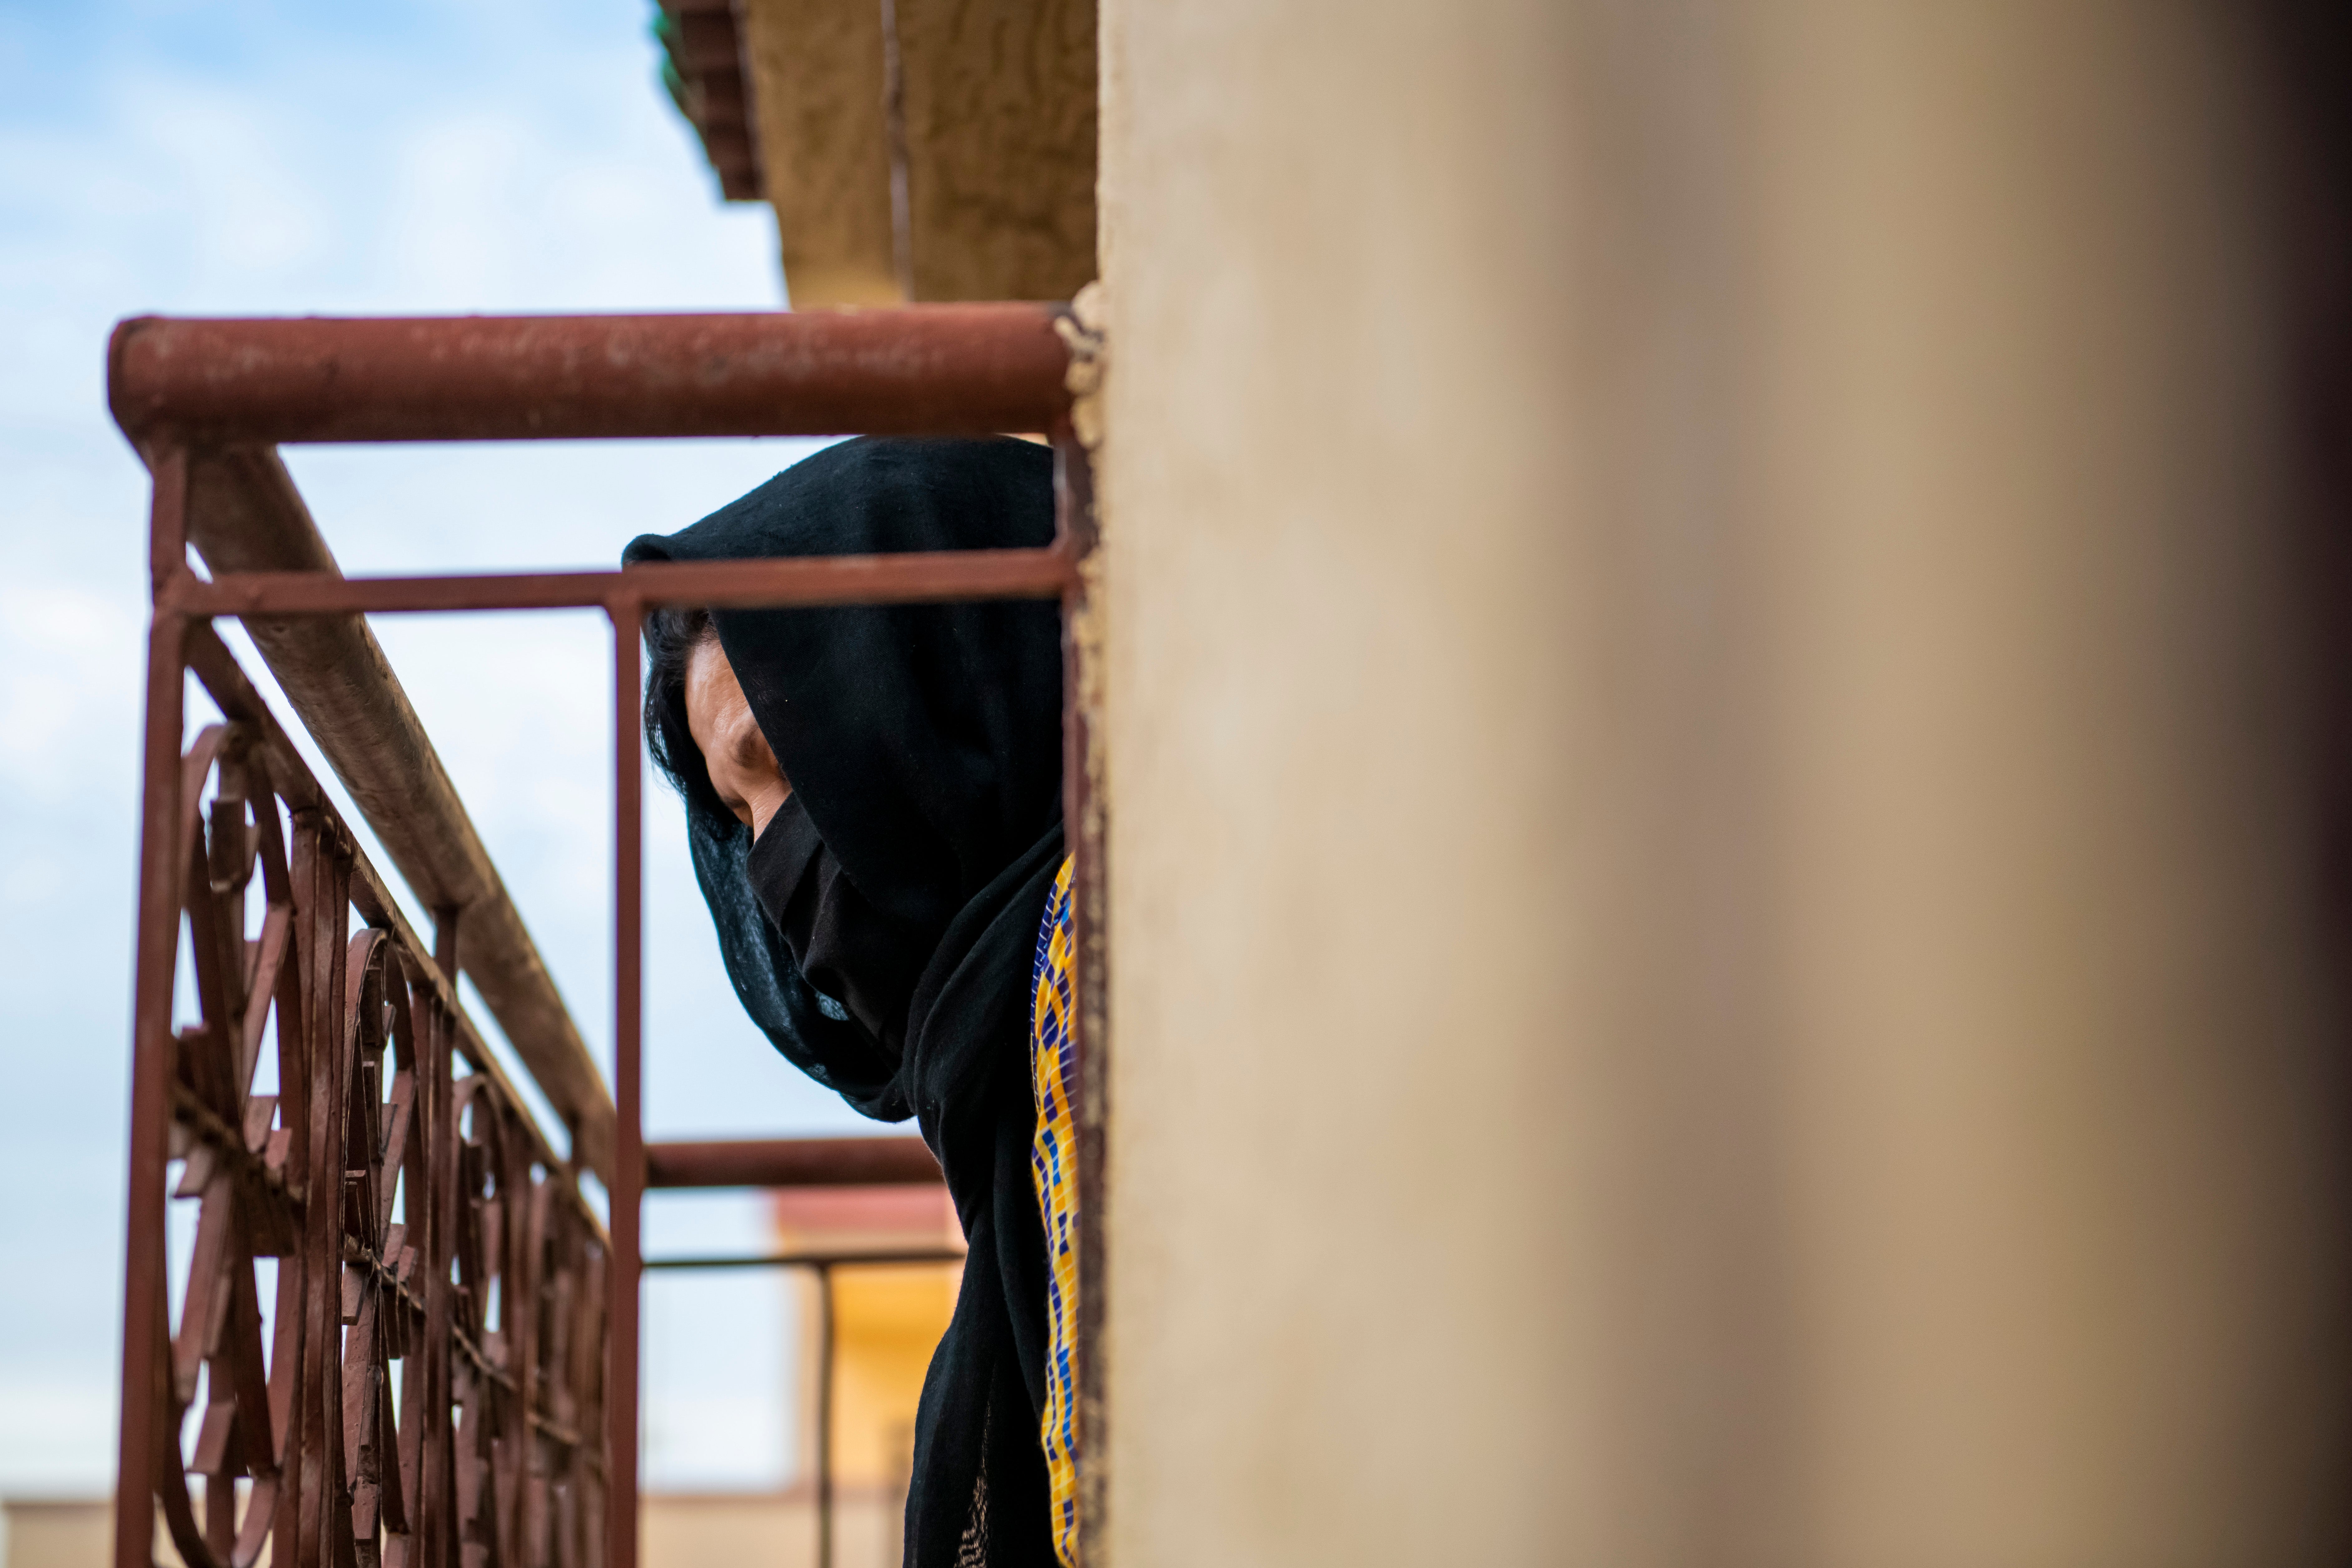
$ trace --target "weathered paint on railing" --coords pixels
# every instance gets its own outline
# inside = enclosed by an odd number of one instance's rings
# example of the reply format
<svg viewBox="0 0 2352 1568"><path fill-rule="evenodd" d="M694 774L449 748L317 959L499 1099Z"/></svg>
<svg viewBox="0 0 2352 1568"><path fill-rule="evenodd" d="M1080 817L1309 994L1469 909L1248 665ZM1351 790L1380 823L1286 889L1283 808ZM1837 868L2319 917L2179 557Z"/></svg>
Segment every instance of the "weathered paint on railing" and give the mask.
<svg viewBox="0 0 2352 1568"><path fill-rule="evenodd" d="M110 401L152 471L151 629L142 816L117 1568L142 1568L156 1502L190 1563L248 1568L264 1542L286 1568L635 1568L640 1207L647 1185L927 1179L898 1140L833 1151L774 1144L645 1146L641 1123L640 617L654 604L794 605L1057 596L1066 620L1065 815L1073 825L1079 960L1081 1549L1100 1532L1103 1091L1099 623L1089 608L1096 536L1083 398L1099 371L1099 340L1059 307L1002 305L780 316L343 321L126 321L115 332ZM268 442L403 439L1044 431L1056 450L1057 539L1050 549L550 574L344 581ZM614 626L615 1092L605 1098L571 1023L361 612L601 605ZM429 955L206 622L213 614L242 615L278 681L438 924ZM540 1085L571 1124L573 1161L605 1176L612 1207L608 1236L466 1020L452 988L460 952ZM199 1207L197 1255L176 1331L167 1309L164 1178L171 1161ZM182 928L195 944L205 1021L184 1036L171 1026ZM193 669L230 719L182 752L185 674ZM262 1352L257 1258L276 1258L270 1351ZM258 867L265 913L249 940L241 901ZM190 1450L185 1420L199 1387L207 1410ZM277 1065L278 1094L256 1090L264 1060ZM189 569L191 542L215 570L208 583ZM836 1258L761 1259L827 1270Z"/></svg>

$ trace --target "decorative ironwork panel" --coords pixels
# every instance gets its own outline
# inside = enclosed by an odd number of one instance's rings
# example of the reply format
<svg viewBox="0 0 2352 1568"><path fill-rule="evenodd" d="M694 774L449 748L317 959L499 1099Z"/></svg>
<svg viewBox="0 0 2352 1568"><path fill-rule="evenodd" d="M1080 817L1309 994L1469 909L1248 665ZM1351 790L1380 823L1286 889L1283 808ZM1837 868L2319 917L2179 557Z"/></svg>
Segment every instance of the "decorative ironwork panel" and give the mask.
<svg viewBox="0 0 2352 1568"><path fill-rule="evenodd" d="M462 1017L435 959L389 907L379 880L216 641L201 630L192 658L236 721L205 728L183 756L174 832L185 973L173 978L199 1018L176 1029L168 1060L173 1200L194 1215L176 1318L161 1303L152 1485L166 1532L189 1568L604 1568L603 1399L607 1245L601 1227Z"/></svg>

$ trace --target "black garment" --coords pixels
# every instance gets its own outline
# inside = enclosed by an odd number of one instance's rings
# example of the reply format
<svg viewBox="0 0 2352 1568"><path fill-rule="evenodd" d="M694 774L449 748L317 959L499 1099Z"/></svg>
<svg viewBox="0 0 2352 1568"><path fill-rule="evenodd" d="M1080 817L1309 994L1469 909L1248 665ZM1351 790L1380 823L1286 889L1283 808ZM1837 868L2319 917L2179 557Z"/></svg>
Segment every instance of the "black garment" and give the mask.
<svg viewBox="0 0 2352 1568"><path fill-rule="evenodd" d="M1027 1054L1035 933L1062 858L1060 773L1062 662L1058 613L1045 602L714 613L721 644L793 791L759 841L717 801L686 725L682 701L655 704L657 748L677 766L695 865L739 998L783 1054L867 1115L890 1121L913 1115L944 1172L970 1250L953 1318L928 1372L919 1408L905 1540L909 1568L1054 1564L1039 1426L1045 1397L1047 1255L1027 1160L1036 1121ZM1051 454L1027 442L864 440L830 447L685 531L633 542L625 563L1045 545L1054 531Z"/></svg>
<svg viewBox="0 0 2352 1568"><path fill-rule="evenodd" d="M895 1058L903 1058L905 1024L912 994L935 945L935 933L908 924L867 901L822 840L798 795L789 796L754 842L747 859L747 879L764 914L782 937L794 965L821 997L834 1000Z"/></svg>

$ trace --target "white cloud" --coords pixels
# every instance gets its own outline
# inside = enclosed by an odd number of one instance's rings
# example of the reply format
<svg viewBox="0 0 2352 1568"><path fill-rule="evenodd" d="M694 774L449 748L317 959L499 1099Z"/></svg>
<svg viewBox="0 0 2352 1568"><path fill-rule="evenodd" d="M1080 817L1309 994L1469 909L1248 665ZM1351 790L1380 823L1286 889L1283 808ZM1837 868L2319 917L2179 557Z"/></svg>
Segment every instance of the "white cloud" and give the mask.
<svg viewBox="0 0 2352 1568"><path fill-rule="evenodd" d="M318 166L321 145L299 133L299 115L285 105L237 90L234 84L155 70L127 71L106 88L126 147L152 181L142 191L116 176L109 182L128 217L146 225L169 213L179 233L173 258L215 285L251 290L278 279L295 279L329 258L334 216L317 201L325 170Z"/></svg>
<svg viewBox="0 0 2352 1568"><path fill-rule="evenodd" d="M0 584L0 783L36 806L55 805L89 787L89 773L115 764L116 757L94 754L88 742L93 715L124 715L134 710L143 681L144 618L121 598L68 584L39 585L20 582Z"/></svg>
<svg viewBox="0 0 2352 1568"><path fill-rule="evenodd" d="M778 301L772 223L761 209L715 205L709 174L655 82L646 0L426 0L397 7L318 7L257 0L99 0L68 7L0 7L0 541L10 565L0 599L0 1044L13 1091L0 1105L0 1189L45 1196L0 1212L0 1492L102 1483L112 1458L131 903L144 603L144 475L104 413L103 348L113 320L136 311L304 313L757 307ZM594 617L384 623L380 633L593 1045L609 1038L609 636ZM682 526L806 450L792 443L295 451L288 458L347 569L372 571L609 563L634 532ZM688 871L674 800L648 791L649 1121L668 1135L848 1126L856 1119L779 1061L732 1003ZM736 1295L700 1293L653 1328L648 1362L684 1381L650 1391L663 1431L736 1434L708 1449L665 1436L660 1472L677 1484L749 1484L778 1463L785 1373L730 1390L695 1370L713 1346L780 1347L781 1321L748 1281ZM740 1235L757 1237L756 1203L712 1199Z"/></svg>

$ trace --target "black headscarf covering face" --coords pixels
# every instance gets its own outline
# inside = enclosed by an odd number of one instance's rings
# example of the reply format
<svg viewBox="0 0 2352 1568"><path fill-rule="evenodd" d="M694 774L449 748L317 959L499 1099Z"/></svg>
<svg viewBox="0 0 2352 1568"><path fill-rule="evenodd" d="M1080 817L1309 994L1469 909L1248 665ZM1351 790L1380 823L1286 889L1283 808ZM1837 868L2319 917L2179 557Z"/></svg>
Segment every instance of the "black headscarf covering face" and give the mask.
<svg viewBox="0 0 2352 1568"><path fill-rule="evenodd" d="M1031 968L1038 927L1063 852L1060 805L1061 647L1058 614L1045 603L715 612L718 637L793 792L756 841L711 791L678 703L658 704L653 717L686 796L692 858L738 997L782 1053L870 1117L916 1121L944 1172L970 1250L952 1321L935 1355L921 1396L906 1524L909 1568L1054 1564L1039 1426L1045 1395L1045 1243L1028 1167L1035 1115L1028 1059ZM624 563L1044 546L1054 534L1051 454L1029 442L860 440L828 447L684 531L634 541Z"/></svg>
<svg viewBox="0 0 2352 1568"><path fill-rule="evenodd" d="M933 949L937 933L902 921L867 900L823 842L801 801L789 796L753 843L746 860L747 876L755 899L800 973L823 1001L831 999L894 1059L903 1059L905 1025L912 993Z"/></svg>

